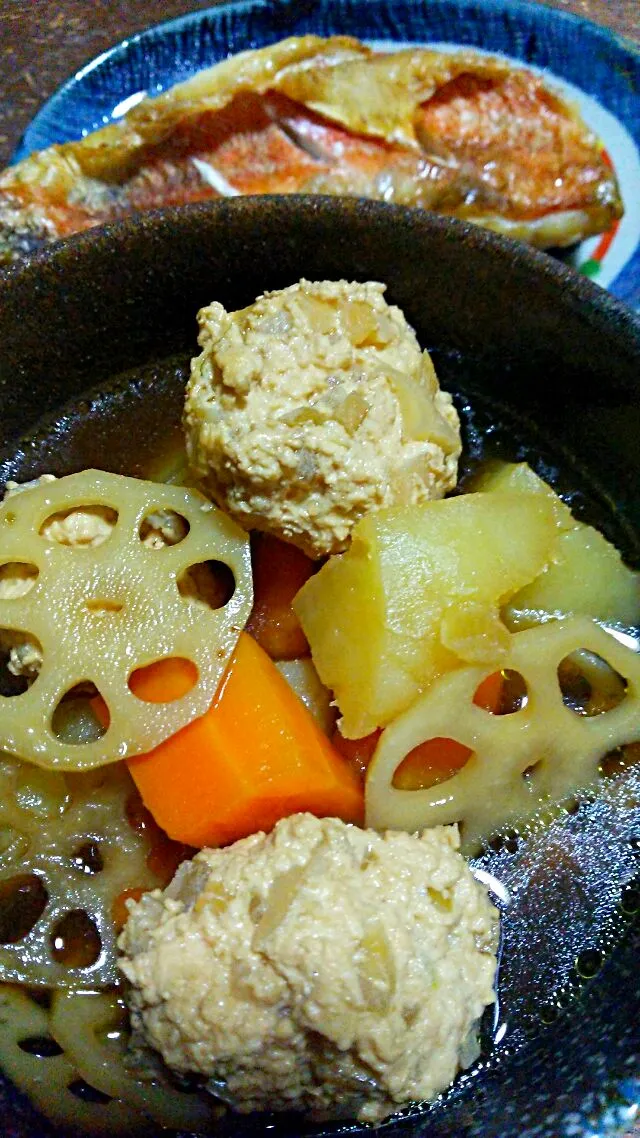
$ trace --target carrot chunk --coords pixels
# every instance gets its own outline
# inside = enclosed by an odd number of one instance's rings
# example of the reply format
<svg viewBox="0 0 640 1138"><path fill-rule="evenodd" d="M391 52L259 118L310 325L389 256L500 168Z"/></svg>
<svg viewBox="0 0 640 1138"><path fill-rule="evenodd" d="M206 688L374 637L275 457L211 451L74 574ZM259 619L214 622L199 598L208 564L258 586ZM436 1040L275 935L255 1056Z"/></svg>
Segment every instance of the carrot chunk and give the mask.
<svg viewBox="0 0 640 1138"><path fill-rule="evenodd" d="M196 847L225 844L260 830L268 830L282 817L304 810L321 816L337 816L348 822L363 823L364 797L360 780L334 748L261 647L247 633L242 633L229 667L210 710L149 753L127 761L144 803L159 826L173 839ZM161 669L147 668L131 679L132 691L141 698L168 701L184 690L183 661L164 662Z"/></svg>
<svg viewBox="0 0 640 1138"><path fill-rule="evenodd" d="M147 890L141 887L134 887L123 890L114 900L112 906L112 917L117 932L120 932L124 926L129 916L126 903L130 898L138 902Z"/></svg>
<svg viewBox="0 0 640 1138"><path fill-rule="evenodd" d="M246 628L273 660L294 659L309 653L308 643L292 607L292 602L297 592L313 573L316 567L315 563L296 547L267 534L255 534L252 538L252 561L254 592L254 605Z"/></svg>

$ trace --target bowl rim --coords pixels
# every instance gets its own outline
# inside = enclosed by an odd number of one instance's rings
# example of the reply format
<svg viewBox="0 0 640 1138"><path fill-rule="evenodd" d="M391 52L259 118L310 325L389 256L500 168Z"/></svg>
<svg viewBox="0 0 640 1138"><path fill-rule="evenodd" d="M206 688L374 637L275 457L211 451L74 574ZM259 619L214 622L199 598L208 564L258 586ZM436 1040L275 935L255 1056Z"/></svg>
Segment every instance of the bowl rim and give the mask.
<svg viewBox="0 0 640 1138"><path fill-rule="evenodd" d="M477 250L488 251L506 269L513 265L526 266L530 271L567 295L587 312L611 321L630 335L631 341L640 336L640 314L587 276L549 254L517 239L494 232L475 223L413 207L360 198L355 195L287 194L254 194L145 210L71 234L26 255L18 261L0 269L0 289L28 278L46 266L53 265L66 256L81 257L103 240L117 244L155 227L185 229L193 224L192 219L230 212L239 214L276 208L288 220L296 215L333 213L337 219L347 221L356 205L360 216L373 222L383 218L395 217L399 224L416 223L444 236L447 240L463 242Z"/></svg>

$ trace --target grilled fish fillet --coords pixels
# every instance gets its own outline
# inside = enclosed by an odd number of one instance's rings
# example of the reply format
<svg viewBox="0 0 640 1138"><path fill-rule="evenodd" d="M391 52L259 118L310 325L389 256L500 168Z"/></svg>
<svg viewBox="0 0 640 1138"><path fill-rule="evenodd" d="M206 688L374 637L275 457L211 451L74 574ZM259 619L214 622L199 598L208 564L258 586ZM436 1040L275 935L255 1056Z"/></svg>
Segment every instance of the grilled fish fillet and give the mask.
<svg viewBox="0 0 640 1138"><path fill-rule="evenodd" d="M416 48L382 55L351 38L304 36L233 56L155 98L143 100L121 120L79 140L39 151L0 174L0 262L9 262L49 241L140 210L240 194L285 193L351 194L426 209L468 220L542 247L565 246L606 229L623 211L619 188L598 141L573 108L531 71L467 51L451 54Z"/></svg>

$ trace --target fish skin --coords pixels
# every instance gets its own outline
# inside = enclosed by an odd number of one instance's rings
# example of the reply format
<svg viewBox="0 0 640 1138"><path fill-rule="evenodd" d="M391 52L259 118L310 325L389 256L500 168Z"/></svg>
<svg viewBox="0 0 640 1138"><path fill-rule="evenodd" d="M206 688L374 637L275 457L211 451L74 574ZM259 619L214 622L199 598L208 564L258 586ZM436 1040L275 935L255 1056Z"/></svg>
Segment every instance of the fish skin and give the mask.
<svg viewBox="0 0 640 1138"><path fill-rule="evenodd" d="M246 193L318 193L351 194L430 210L468 220L543 247L567 245L607 229L624 212L618 185L598 142L574 109L532 72L466 50L451 54L416 47L389 54L376 53L353 38L304 36L232 57L153 98L143 100L123 119L79 140L39 151L0 174L0 264L18 260L40 245L139 210Z"/></svg>

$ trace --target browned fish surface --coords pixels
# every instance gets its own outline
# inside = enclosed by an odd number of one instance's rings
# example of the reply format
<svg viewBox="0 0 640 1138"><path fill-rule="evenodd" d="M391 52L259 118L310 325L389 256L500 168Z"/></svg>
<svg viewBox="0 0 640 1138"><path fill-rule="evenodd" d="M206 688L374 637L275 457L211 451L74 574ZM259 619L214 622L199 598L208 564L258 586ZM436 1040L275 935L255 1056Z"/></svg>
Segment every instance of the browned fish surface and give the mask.
<svg viewBox="0 0 640 1138"><path fill-rule="evenodd" d="M138 210L241 194L282 193L352 194L432 210L474 222L543 247L564 246L606 229L623 211L615 176L605 163L599 143L573 108L529 71L468 52L448 54L418 48L378 55L352 38L306 36L238 55L139 105L121 121L81 139L36 153L0 174L0 261L10 261L46 242Z"/></svg>

